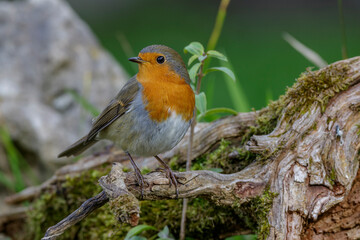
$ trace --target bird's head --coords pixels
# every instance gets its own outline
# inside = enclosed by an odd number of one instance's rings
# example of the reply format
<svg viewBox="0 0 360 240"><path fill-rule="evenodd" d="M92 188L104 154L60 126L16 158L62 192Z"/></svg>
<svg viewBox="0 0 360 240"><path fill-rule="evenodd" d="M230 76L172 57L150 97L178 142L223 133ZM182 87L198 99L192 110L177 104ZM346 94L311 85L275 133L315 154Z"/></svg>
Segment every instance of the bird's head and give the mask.
<svg viewBox="0 0 360 240"><path fill-rule="evenodd" d="M137 57L128 58L130 61L135 62L139 64L139 71L138 76L140 75L146 79L161 79L165 78L169 81L178 81L179 79L186 82L188 84L190 84L190 79L185 65L180 55L174 50L166 46L162 45L153 45L143 48ZM175 74L181 78L171 77Z"/></svg>

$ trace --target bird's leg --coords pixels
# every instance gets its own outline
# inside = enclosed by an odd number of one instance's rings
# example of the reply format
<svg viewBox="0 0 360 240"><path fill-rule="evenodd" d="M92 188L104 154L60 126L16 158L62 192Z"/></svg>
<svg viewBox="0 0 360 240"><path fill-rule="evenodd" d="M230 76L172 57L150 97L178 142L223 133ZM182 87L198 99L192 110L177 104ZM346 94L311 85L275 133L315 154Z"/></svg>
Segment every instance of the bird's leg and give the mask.
<svg viewBox="0 0 360 240"><path fill-rule="evenodd" d="M174 184L176 192L176 197L177 199L179 194L178 187L178 183L175 175L169 166L160 158L156 155L157 156L154 156L163 166L166 173L167 178L169 179L169 183L170 187Z"/></svg>
<svg viewBox="0 0 360 240"><path fill-rule="evenodd" d="M144 183L144 179L139 168L137 166L135 162L131 156L130 153L126 152L130 159L130 161L134 169L136 178L138 183L140 187L141 193L141 199L143 199L143 188L145 184Z"/></svg>

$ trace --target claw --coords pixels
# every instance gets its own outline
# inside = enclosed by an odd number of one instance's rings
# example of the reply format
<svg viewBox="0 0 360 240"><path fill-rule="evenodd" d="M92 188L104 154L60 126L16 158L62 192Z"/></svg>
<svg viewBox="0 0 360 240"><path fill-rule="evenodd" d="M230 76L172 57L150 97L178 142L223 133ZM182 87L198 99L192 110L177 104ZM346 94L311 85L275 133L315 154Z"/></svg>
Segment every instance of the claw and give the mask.
<svg viewBox="0 0 360 240"><path fill-rule="evenodd" d="M136 178L139 186L140 187L141 195L141 199L143 199L143 189L145 185L144 177L142 175L140 170L135 163L131 156L128 152L126 152L130 159L130 161L134 169Z"/></svg>
<svg viewBox="0 0 360 240"><path fill-rule="evenodd" d="M163 165L164 169L162 170L164 170L169 181L169 186L170 188L173 184L175 187L176 199L178 198L179 194L178 186L178 182L176 176L168 165L161 159L157 156L153 156Z"/></svg>

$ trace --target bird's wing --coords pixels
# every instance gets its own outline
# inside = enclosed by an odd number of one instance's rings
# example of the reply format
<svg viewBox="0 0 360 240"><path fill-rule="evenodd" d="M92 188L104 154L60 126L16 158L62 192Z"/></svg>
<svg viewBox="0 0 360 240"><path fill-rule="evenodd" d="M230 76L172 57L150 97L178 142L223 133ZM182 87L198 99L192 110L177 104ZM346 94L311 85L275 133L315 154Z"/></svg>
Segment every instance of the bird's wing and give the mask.
<svg viewBox="0 0 360 240"><path fill-rule="evenodd" d="M95 120L93 123L92 128L88 134L86 142L95 138L100 131L104 129L125 113L138 92L140 88L138 81L136 80L136 76L135 76L129 80L120 91L117 95L101 113Z"/></svg>

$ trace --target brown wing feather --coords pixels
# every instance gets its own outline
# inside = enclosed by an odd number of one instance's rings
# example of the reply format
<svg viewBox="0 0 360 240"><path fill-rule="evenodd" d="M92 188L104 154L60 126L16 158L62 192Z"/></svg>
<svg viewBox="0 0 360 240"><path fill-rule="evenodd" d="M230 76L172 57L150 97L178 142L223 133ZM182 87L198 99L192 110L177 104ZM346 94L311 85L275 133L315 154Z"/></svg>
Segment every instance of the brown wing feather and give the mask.
<svg viewBox="0 0 360 240"><path fill-rule="evenodd" d="M60 153L58 157L70 156L74 156L78 155L90 147L98 141L95 137L99 132L108 126L114 121L123 115L128 109L136 94L139 90L139 84L134 76L128 81L118 94L102 112L97 118L93 124L92 128L88 134L70 146L65 150L61 153Z"/></svg>
<svg viewBox="0 0 360 240"><path fill-rule="evenodd" d="M87 141L93 140L98 133L124 114L128 109L130 104L133 100L139 90L139 84L137 80L135 75L134 77L130 79L120 91L118 94L109 104L96 119L87 137Z"/></svg>

